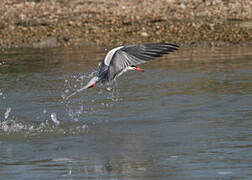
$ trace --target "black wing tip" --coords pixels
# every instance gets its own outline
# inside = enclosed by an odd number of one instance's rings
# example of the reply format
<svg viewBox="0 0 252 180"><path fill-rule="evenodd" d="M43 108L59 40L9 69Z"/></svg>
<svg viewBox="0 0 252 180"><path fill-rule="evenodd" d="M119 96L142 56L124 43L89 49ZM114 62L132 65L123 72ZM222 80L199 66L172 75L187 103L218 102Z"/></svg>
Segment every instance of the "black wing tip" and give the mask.
<svg viewBox="0 0 252 180"><path fill-rule="evenodd" d="M167 49L171 48L169 49L179 50L177 49L181 46L180 45L169 43L149 43L144 45L149 46L164 48L169 48Z"/></svg>
<svg viewBox="0 0 252 180"><path fill-rule="evenodd" d="M151 57L151 59L158 57L160 57L164 55L164 54L168 54L172 52L177 51L179 49L179 45L168 43L147 43L142 45L143 49L143 53ZM141 57L137 57L140 58L141 60ZM142 58L143 60L143 57Z"/></svg>
<svg viewBox="0 0 252 180"><path fill-rule="evenodd" d="M179 49L179 45L167 43L164 43L164 47L168 48L167 49L167 53L171 52L176 51Z"/></svg>
<svg viewBox="0 0 252 180"><path fill-rule="evenodd" d="M181 47L180 46L176 44L166 43L157 43L157 45L165 47L177 48Z"/></svg>
<svg viewBox="0 0 252 180"><path fill-rule="evenodd" d="M132 46L132 47L137 46L147 46L162 47L166 47L177 48L177 49L181 46L177 44L168 43L164 42L165 43L148 43L140 45L132 45L134 44L130 45L125 45L124 48L126 48Z"/></svg>
<svg viewBox="0 0 252 180"><path fill-rule="evenodd" d="M168 43L157 43L156 46L157 47L164 50L164 53L167 54L171 52L176 51L179 49L179 45Z"/></svg>

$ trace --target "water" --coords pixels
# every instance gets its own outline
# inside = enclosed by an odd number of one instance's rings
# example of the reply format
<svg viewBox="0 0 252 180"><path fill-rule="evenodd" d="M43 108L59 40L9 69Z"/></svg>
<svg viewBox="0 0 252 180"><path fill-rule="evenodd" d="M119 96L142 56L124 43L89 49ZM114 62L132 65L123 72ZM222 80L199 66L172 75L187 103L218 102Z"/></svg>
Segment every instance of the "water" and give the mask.
<svg viewBox="0 0 252 180"><path fill-rule="evenodd" d="M252 175L252 80L252 47L206 48L182 48L179 52L166 56L158 61L152 62L141 66L146 73L131 72L122 76L118 82L108 86L97 86L79 93L68 99L66 97L80 88L97 72L97 65L103 58L106 52L104 48L94 47L87 47L82 49L11 50L1 53L0 81L0 179L76 179L97 179L106 180L131 179L251 179Z"/></svg>

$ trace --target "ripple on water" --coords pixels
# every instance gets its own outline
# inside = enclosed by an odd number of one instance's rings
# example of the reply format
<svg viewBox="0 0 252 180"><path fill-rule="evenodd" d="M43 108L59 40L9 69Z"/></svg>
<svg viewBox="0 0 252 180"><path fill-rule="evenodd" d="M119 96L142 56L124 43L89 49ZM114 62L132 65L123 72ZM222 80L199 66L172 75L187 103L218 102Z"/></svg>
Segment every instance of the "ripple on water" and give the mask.
<svg viewBox="0 0 252 180"><path fill-rule="evenodd" d="M1 165L0 179L16 179L39 176L49 179L61 179L65 176L73 178L115 179L126 178L154 179L158 177L162 179L217 179L249 179L251 175L251 106L251 49L246 49L247 57L242 57L243 52L236 48L227 53L221 54L214 50L213 51L190 48L183 51L179 51L180 55L176 58L164 58L152 63L146 64L147 73L139 74L132 72L119 79L120 86L115 85L105 86L98 85L94 88L83 91L66 100L68 95L83 87L97 71L88 72L95 64L94 58L98 55L95 51L90 59L92 53L83 49L77 53L73 53L64 57L55 55L51 49L33 54L25 56L23 50L19 58L18 53L11 54L13 65L6 64L0 67L1 74L0 79L1 84L0 95L0 121ZM22 142L9 140L18 140Z"/></svg>

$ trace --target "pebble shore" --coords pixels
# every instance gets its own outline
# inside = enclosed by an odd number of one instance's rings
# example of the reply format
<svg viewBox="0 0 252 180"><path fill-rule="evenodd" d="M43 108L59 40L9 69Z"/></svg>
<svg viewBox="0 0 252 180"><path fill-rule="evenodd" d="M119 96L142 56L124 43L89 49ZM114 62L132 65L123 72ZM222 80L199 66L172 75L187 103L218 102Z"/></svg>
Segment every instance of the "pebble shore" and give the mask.
<svg viewBox="0 0 252 180"><path fill-rule="evenodd" d="M140 44L146 42L167 42L186 45L226 46L235 44L242 45L251 44L252 40L252 0L127 0L73 0L75 1L61 0L0 0L0 48L20 48L24 47L39 48L65 47L82 46L88 44L114 46L122 44L130 44L135 43Z"/></svg>

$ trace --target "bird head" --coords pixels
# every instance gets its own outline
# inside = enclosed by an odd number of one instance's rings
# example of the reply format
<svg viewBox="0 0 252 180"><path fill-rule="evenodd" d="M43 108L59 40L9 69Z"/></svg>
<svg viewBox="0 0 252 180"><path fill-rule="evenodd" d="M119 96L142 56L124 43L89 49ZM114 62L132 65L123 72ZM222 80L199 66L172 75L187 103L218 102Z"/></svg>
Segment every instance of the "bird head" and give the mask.
<svg viewBox="0 0 252 180"><path fill-rule="evenodd" d="M140 72L144 72L144 70L135 66L136 65L132 65L128 67L129 70L140 71Z"/></svg>

